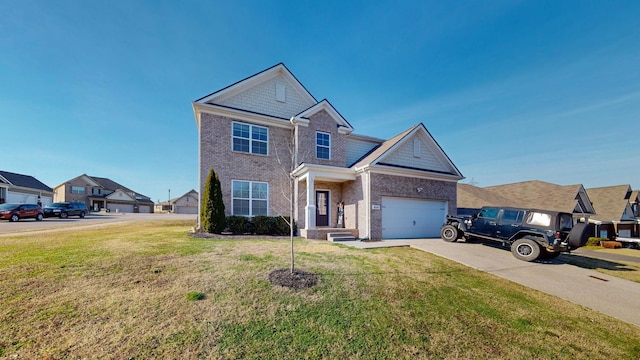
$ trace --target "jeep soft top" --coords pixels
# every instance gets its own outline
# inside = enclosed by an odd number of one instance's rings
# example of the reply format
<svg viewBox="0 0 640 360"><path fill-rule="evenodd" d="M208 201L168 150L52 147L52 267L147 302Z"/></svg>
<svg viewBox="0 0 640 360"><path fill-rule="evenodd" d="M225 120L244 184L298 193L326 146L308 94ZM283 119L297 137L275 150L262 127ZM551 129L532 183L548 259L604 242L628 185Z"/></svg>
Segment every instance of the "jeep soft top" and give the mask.
<svg viewBox="0 0 640 360"><path fill-rule="evenodd" d="M514 256L520 260L531 261L538 259L548 259L556 257L563 252L567 252L585 245L588 237L588 225L583 223L574 223L572 214L568 213L548 210L507 207L492 207L486 206L472 216L448 216L446 222L441 230L442 239L448 242L452 242L462 239L468 240L475 238L497 241L509 246Z"/></svg>

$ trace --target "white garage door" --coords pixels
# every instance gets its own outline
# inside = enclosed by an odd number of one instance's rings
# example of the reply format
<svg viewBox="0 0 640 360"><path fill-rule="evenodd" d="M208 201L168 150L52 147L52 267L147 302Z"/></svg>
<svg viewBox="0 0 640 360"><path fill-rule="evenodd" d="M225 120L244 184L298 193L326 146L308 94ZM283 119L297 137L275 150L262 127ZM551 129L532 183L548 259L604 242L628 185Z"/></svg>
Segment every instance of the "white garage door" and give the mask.
<svg viewBox="0 0 640 360"><path fill-rule="evenodd" d="M183 214L198 214L198 207L190 206L178 206L176 209L176 213Z"/></svg>
<svg viewBox="0 0 640 360"><path fill-rule="evenodd" d="M152 209L151 206L145 205L140 205L138 209L139 213L152 213Z"/></svg>
<svg viewBox="0 0 640 360"><path fill-rule="evenodd" d="M134 205L126 204L114 204L110 203L106 206L111 212L126 213L133 213L134 211Z"/></svg>
<svg viewBox="0 0 640 360"><path fill-rule="evenodd" d="M402 198L386 198L382 197L382 239L430 238L440 238L440 229L445 221L447 205L445 201L433 201Z"/></svg>

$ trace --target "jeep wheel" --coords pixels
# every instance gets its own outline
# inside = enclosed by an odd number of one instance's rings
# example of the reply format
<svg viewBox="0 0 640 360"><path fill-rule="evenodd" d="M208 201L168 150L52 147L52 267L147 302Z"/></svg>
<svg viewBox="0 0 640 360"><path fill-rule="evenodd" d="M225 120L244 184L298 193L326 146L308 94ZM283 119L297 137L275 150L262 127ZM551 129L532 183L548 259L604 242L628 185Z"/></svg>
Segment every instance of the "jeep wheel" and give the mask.
<svg viewBox="0 0 640 360"><path fill-rule="evenodd" d="M533 240L526 238L522 238L515 241L511 246L511 251L514 256L519 259L525 261L530 262L535 260L539 258L541 251L540 246Z"/></svg>
<svg viewBox="0 0 640 360"><path fill-rule="evenodd" d="M447 225L443 226L441 230L441 236L444 241L449 242L453 242L457 241L459 233L458 229L452 225Z"/></svg>

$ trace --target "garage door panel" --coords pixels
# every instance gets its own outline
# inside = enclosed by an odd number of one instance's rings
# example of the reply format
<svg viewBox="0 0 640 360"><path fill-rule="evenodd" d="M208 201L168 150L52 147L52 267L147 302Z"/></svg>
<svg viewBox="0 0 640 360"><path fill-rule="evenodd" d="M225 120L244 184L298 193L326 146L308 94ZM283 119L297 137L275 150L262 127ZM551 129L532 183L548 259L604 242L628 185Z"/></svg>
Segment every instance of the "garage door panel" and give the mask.
<svg viewBox="0 0 640 360"><path fill-rule="evenodd" d="M382 239L423 238L439 237L440 229L444 221L446 212L446 202L401 198L382 198Z"/></svg>

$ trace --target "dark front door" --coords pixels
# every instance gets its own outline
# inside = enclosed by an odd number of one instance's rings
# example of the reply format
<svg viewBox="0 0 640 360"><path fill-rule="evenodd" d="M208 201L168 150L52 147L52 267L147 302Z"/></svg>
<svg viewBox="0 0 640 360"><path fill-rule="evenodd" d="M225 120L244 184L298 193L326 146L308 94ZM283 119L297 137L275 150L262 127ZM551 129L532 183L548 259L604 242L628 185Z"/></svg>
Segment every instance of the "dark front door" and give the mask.
<svg viewBox="0 0 640 360"><path fill-rule="evenodd" d="M329 226L329 191L316 191L316 226Z"/></svg>

